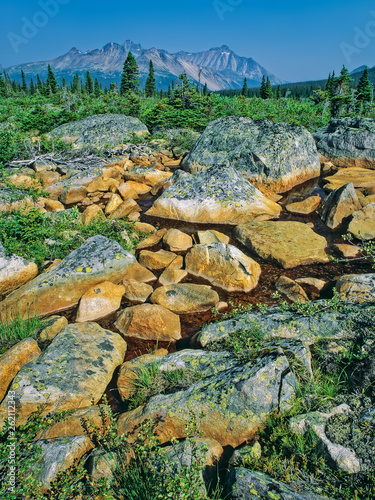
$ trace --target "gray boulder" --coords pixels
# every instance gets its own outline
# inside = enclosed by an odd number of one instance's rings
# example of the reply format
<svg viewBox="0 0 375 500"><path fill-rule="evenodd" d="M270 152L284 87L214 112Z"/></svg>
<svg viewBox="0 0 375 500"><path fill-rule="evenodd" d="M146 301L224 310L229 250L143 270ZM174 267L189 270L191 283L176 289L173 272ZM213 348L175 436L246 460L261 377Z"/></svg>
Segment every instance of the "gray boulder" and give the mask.
<svg viewBox="0 0 375 500"><path fill-rule="evenodd" d="M59 138L72 143L78 148L93 146L100 149L120 145L125 141L130 140L133 133L139 136L144 136L149 133L146 126L136 118L118 114L105 114L101 115L94 115L78 121L65 124L53 129L48 135L53 138Z"/></svg>
<svg viewBox="0 0 375 500"><path fill-rule="evenodd" d="M353 183L349 183L331 192L318 209L317 211L324 223L331 229L336 229L342 223L344 219L350 216L354 212L362 209L362 207L359 201Z"/></svg>
<svg viewBox="0 0 375 500"><path fill-rule="evenodd" d="M255 218L259 215L266 215L270 217L277 217L281 210L280 206L267 198L258 190L241 176L236 170L229 166L214 166L191 175L185 173L185 175L173 176L172 183L154 203L152 207L148 210L147 215L193 222L228 224L238 224Z"/></svg>
<svg viewBox="0 0 375 500"><path fill-rule="evenodd" d="M344 167L361 167L375 169L375 120L368 118L355 117L351 118L342 118L330 120L329 124L318 129L314 135L319 153L323 155L337 166Z"/></svg>
<svg viewBox="0 0 375 500"><path fill-rule="evenodd" d="M298 125L282 123L277 123L267 120L254 120L250 118L234 116L220 118L209 124L191 151L182 162L183 169L192 173L216 165L230 165L252 183L264 185L277 192L284 192L305 181L320 175L320 168L319 157L312 135L303 127Z"/></svg>

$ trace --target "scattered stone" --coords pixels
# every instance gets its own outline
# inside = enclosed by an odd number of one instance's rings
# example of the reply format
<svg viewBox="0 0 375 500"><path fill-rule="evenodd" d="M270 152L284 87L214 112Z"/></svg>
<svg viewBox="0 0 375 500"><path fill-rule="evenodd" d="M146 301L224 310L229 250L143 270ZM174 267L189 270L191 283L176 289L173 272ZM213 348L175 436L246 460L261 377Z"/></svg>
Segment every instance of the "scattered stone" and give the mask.
<svg viewBox="0 0 375 500"><path fill-rule="evenodd" d="M187 250L193 246L193 242L191 236L177 229L169 229L163 237L163 243L166 248L170 251L175 252L183 252Z"/></svg>
<svg viewBox="0 0 375 500"><path fill-rule="evenodd" d="M312 412L292 418L290 422L290 429L296 434L304 435L311 429L319 439L323 449L330 460L334 463L337 468L350 474L354 474L360 472L360 463L353 450L347 449L340 445L330 442L325 433L326 424L331 417L335 415L346 414L350 413L350 407L346 403L332 409L330 413Z"/></svg>
<svg viewBox="0 0 375 500"><path fill-rule="evenodd" d="M213 243L220 243L229 244L230 238L226 235L218 231L214 230L207 230L205 231L198 231L197 236L198 234L198 240L200 244L205 245L209 245Z"/></svg>
<svg viewBox="0 0 375 500"><path fill-rule="evenodd" d="M23 366L14 380L11 389L14 393L14 400L16 405L17 425L22 425L31 413L35 412L42 405L42 415L59 410L68 410L86 407L97 403L102 396L112 377L114 371L123 361L126 350L126 343L119 334L103 329L95 323L75 323L67 326L56 336L50 345L36 360ZM2 416L7 405L6 398L0 407Z"/></svg>
<svg viewBox="0 0 375 500"><path fill-rule="evenodd" d="M358 246L350 244L336 244L335 243L334 248L342 257L346 258L357 257L359 254L361 249Z"/></svg>
<svg viewBox="0 0 375 500"><path fill-rule="evenodd" d="M284 295L290 300L295 303L298 302L302 303L306 303L309 299L304 290L300 285L293 280L285 276L280 276L275 284L277 290Z"/></svg>
<svg viewBox="0 0 375 500"><path fill-rule="evenodd" d="M56 316L51 316L47 319L44 320L44 325L43 329L39 333L38 337L41 342L52 341L59 332L68 325L68 320L64 316L60 316L54 315Z"/></svg>
<svg viewBox="0 0 375 500"><path fill-rule="evenodd" d="M315 287L316 289L320 291L327 285L327 281L311 277L305 277L303 278L297 278L296 277L295 282L299 284L303 284Z"/></svg>
<svg viewBox="0 0 375 500"><path fill-rule="evenodd" d="M155 232L138 244L137 249L138 250L140 250L148 248L155 246L160 242L167 231L166 229L160 229Z"/></svg>
<svg viewBox="0 0 375 500"><path fill-rule="evenodd" d="M52 212L65 209L64 205L59 201L46 198L44 199L43 200L44 204L44 208L49 212Z"/></svg>
<svg viewBox="0 0 375 500"><path fill-rule="evenodd" d="M140 265L136 260L133 265L129 267L124 276L124 281L131 279L135 280L142 283L151 283L157 280L156 276L149 270L145 266Z"/></svg>
<svg viewBox="0 0 375 500"><path fill-rule="evenodd" d="M106 281L101 283L100 283L86 292L84 294L81 298L79 303L76 321L79 323L91 321L96 321L105 317L117 311L120 307L122 297L125 291L124 285L116 285L111 282Z"/></svg>
<svg viewBox="0 0 375 500"><path fill-rule="evenodd" d="M23 258L15 255L11 255L7 256L4 248L0 243L0 296L7 294L12 291L33 279L38 274L38 270L37 266L34 262L30 262Z"/></svg>
<svg viewBox="0 0 375 500"><path fill-rule="evenodd" d="M104 213L101 208L96 205L90 205L85 209L81 215L83 223L88 226L93 220L97 218L104 221L105 217Z"/></svg>
<svg viewBox="0 0 375 500"><path fill-rule="evenodd" d="M117 194L112 194L112 195L107 204L105 208L105 213L106 215L110 215L123 203L123 199Z"/></svg>
<svg viewBox="0 0 375 500"><path fill-rule="evenodd" d="M138 196L141 196L146 194L150 192L152 188L146 184L141 183L133 181L127 181L126 184L136 192Z"/></svg>
<svg viewBox="0 0 375 500"><path fill-rule="evenodd" d="M254 222L253 223L236 227L234 231L234 236L244 245L260 257L271 262L275 262L286 269L313 263L327 263L329 259L325 251L327 242L325 238L317 234L305 224L299 222L279 221L275 222L271 221Z"/></svg>
<svg viewBox="0 0 375 500"><path fill-rule="evenodd" d="M86 466L89 473L91 477L91 481L96 482L102 480L107 480L110 484L115 478L115 471L118 466L118 457L115 452L107 451L101 448L96 448L90 455L87 462Z"/></svg>
<svg viewBox="0 0 375 500"><path fill-rule="evenodd" d="M124 200L131 198L132 199L138 199L138 194L136 190L127 183L123 183L118 187L118 191Z"/></svg>
<svg viewBox="0 0 375 500"><path fill-rule="evenodd" d="M339 295L341 300L349 300L356 303L371 302L375 302L375 274L360 274L358 275L342 275L337 281L335 287Z"/></svg>
<svg viewBox="0 0 375 500"><path fill-rule="evenodd" d="M159 278L158 283L163 286L165 286L180 283L188 274L189 273L185 270L181 269L176 269L172 267L173 263L172 261L172 264L165 269Z"/></svg>
<svg viewBox="0 0 375 500"><path fill-rule="evenodd" d="M0 357L0 402L2 401L7 391L9 386L20 370L24 365L35 360L41 353L41 351L36 341L31 338L27 338L19 342Z"/></svg>
<svg viewBox="0 0 375 500"><path fill-rule="evenodd" d="M331 191L341 187L346 184L351 183L353 184L355 188L370 188L375 187L375 172L365 168L354 167L350 168L345 168L341 169L333 175L324 179L328 182L324 186L324 190Z"/></svg>
<svg viewBox="0 0 375 500"><path fill-rule="evenodd" d="M187 156L183 159L182 164L183 169L192 173L216 165L231 165L250 182L266 186L277 193L288 191L294 186L320 175L320 164L319 157L313 137L304 127L298 125L274 122L265 120L234 116L228 116L216 120L210 123Z"/></svg>
<svg viewBox="0 0 375 500"><path fill-rule="evenodd" d="M60 138L66 142L73 143L76 148L83 148L88 145L97 147L101 149L123 144L124 140L131 139L134 132L139 137L148 135L147 127L136 118L118 114L103 114L101 115L94 115L87 118L62 125L52 130L49 134L50 137L55 137Z"/></svg>
<svg viewBox="0 0 375 500"><path fill-rule="evenodd" d="M342 222L354 212L361 209L361 205L355 192L353 184L350 183L332 191L319 208L318 213L325 224L331 229L335 229L340 226Z"/></svg>
<svg viewBox="0 0 375 500"><path fill-rule="evenodd" d="M81 247L71 253L59 264L48 271L41 274L15 291L0 303L0 318L20 314L26 318L30 313L41 316L65 310L76 305L83 294L91 288L104 281L109 281L117 283L127 276L128 272L138 272L130 269L136 262L135 257L129 252L124 250L119 244L100 235L88 239Z"/></svg>
<svg viewBox="0 0 375 500"><path fill-rule="evenodd" d="M139 255L139 260L140 264L152 270L160 270L164 269L172 263L172 261L178 256L174 253L163 250L160 250L156 252L152 252L147 250L142 250Z"/></svg>
<svg viewBox="0 0 375 500"><path fill-rule="evenodd" d="M124 218L128 215L130 219L130 215L129 214L135 210L140 209L138 205L133 199L129 198L121 203L112 213L111 211L110 218L113 219L119 219Z"/></svg>
<svg viewBox="0 0 375 500"><path fill-rule="evenodd" d="M147 234L156 231L156 228L152 225L147 223L137 222L136 222L134 226L134 229L138 232Z"/></svg>
<svg viewBox="0 0 375 500"><path fill-rule="evenodd" d="M164 180L167 179L173 175L171 172L166 172L162 171L152 168L148 168L137 166L128 172L124 176L127 181L133 181L145 184L152 187Z"/></svg>
<svg viewBox="0 0 375 500"><path fill-rule="evenodd" d="M320 196L311 196L306 199L302 201L298 202L290 203L285 207L288 212L299 215L306 215L310 214L316 210L320 204L321 200Z"/></svg>
<svg viewBox="0 0 375 500"><path fill-rule="evenodd" d="M353 217L348 227L348 232L352 234L356 238L362 240L370 240L375 238L375 203L370 203L370 204L358 211L353 213Z"/></svg>
<svg viewBox="0 0 375 500"><path fill-rule="evenodd" d="M123 280L124 290L125 288L124 297L129 303L135 304L141 304L145 302L150 296L153 292L153 287L145 283L141 283L133 279Z"/></svg>
<svg viewBox="0 0 375 500"><path fill-rule="evenodd" d="M185 266L187 271L195 276L203 277L210 281L213 285L218 286L227 291L232 292L239 291L248 292L257 286L261 271L259 264L232 245L226 245L223 243L215 243L210 245L195 245L187 254L185 260Z"/></svg>
<svg viewBox="0 0 375 500"><path fill-rule="evenodd" d="M177 284L173 285L163 286L154 291L150 298L150 302L158 304L177 314L183 314L201 312L209 310L219 302L219 295L207 285L187 284Z"/></svg>
<svg viewBox="0 0 375 500"><path fill-rule="evenodd" d="M289 363L280 348L274 350L246 363L234 366L191 385L187 390L165 395L154 396L143 406L121 415L118 422L119 433L136 432L139 424L154 417L156 422L154 433L163 443L167 442L173 437L179 439L186 437L186 426L190 419L192 410L196 416L202 414L198 422L198 427L204 437L214 439L222 445L236 447L248 440L252 439L264 423L268 415L292 399L298 383L289 370Z"/></svg>
<svg viewBox="0 0 375 500"><path fill-rule="evenodd" d="M375 169L375 141L374 137L375 131L375 120L369 118L355 117L340 118L331 119L329 123L316 131L314 137L317 143L317 148L319 152L336 165L340 167L362 167L370 169Z"/></svg>
<svg viewBox="0 0 375 500"><path fill-rule="evenodd" d="M119 187L120 183L119 181L111 178L103 179L102 177L98 177L93 180L90 183L87 187L87 193L93 193L98 191L101 192L105 192L103 193L113 190L110 188L114 188L115 190Z"/></svg>
<svg viewBox="0 0 375 500"><path fill-rule="evenodd" d="M168 342L177 340L181 338L181 329L179 316L173 313L167 309L159 305L153 304L141 304L124 309L119 315L115 323L118 330L122 333L127 336L150 340L168 341Z"/></svg>
<svg viewBox="0 0 375 500"><path fill-rule="evenodd" d="M163 192L146 214L159 217L200 223L237 224L253 219L264 214L271 217L278 217L282 207L268 199L231 167L214 166L208 169L198 172L193 175L180 175L176 181Z"/></svg>

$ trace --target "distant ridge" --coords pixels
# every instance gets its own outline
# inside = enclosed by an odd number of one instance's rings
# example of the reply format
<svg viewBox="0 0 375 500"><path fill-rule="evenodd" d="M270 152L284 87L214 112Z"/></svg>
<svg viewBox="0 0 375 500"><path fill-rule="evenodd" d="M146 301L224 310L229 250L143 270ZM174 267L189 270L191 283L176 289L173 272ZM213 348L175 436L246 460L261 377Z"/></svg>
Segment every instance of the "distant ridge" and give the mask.
<svg viewBox="0 0 375 500"><path fill-rule="evenodd" d="M74 47L65 54L49 61L35 62L13 66L6 70L12 79L20 79L22 69L28 79L35 78L38 73L42 79L47 76L47 65L50 64L56 75L60 80L63 76L69 83L77 71L82 78L88 71L102 83L108 84L112 81L119 82L124 62L129 51L135 56L140 70L143 85L148 74L149 60L153 61L158 88L166 90L171 81L177 79L179 74L186 73L189 78L195 82L199 82L199 73L202 86L206 83L210 90L235 89L241 88L245 77L249 87L259 87L263 75L268 76L272 85L285 83L259 64L254 59L238 56L229 47L225 45L196 53L180 52L173 54L161 49L152 48L147 49L127 39L123 44L109 43L100 49L91 49L84 52Z"/></svg>

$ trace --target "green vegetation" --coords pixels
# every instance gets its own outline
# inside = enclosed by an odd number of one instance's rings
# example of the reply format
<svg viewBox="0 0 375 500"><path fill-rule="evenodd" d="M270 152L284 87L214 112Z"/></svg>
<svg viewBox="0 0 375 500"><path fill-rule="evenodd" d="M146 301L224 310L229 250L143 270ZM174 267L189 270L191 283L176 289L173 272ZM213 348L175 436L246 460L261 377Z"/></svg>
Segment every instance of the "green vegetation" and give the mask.
<svg viewBox="0 0 375 500"><path fill-rule="evenodd" d="M87 225L83 225L78 209L74 208L66 212L57 212L49 214L44 214L37 208L26 208L13 211L0 213L0 240L8 253L15 254L35 262L41 270L45 261L51 261L55 259L62 259L74 250L80 247L88 238L99 234L118 242L125 250L131 250L138 242L139 236L134 230L134 224L121 219L113 220L96 218ZM125 239L121 238L124 231L129 237Z"/></svg>
<svg viewBox="0 0 375 500"><path fill-rule="evenodd" d="M18 317L9 322L0 321L0 356L20 341L28 337L35 338L37 334L43 327L44 322L42 319L35 317L26 320Z"/></svg>

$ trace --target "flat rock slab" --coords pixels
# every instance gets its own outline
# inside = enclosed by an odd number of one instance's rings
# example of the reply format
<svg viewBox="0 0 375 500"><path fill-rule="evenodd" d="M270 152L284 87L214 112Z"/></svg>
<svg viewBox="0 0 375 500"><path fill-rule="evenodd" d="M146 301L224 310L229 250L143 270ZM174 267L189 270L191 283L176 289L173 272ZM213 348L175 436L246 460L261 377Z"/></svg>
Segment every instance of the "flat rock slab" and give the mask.
<svg viewBox="0 0 375 500"><path fill-rule="evenodd" d="M171 285L163 286L156 289L150 297L150 301L164 307L177 314L183 314L207 311L216 305L220 299L216 291L212 290L210 286L193 284L173 284Z"/></svg>
<svg viewBox="0 0 375 500"><path fill-rule="evenodd" d="M154 186L162 181L167 179L173 175L171 172L162 171L149 167L137 166L125 173L124 178L129 181L133 181L146 184L150 186Z"/></svg>
<svg viewBox="0 0 375 500"><path fill-rule="evenodd" d="M294 202L289 204L285 207L288 212L298 215L306 215L310 214L316 210L320 204L321 200L320 196L311 196L300 202Z"/></svg>
<svg viewBox="0 0 375 500"><path fill-rule="evenodd" d="M353 302L375 302L375 274L361 274L357 275L342 275L337 281L335 287L339 295L342 300L349 300Z"/></svg>
<svg viewBox="0 0 375 500"><path fill-rule="evenodd" d="M296 380L289 370L289 364L281 349L276 348L270 352L247 363L235 366L194 384L189 389L172 394L154 396L143 406L121 415L118 422L119 434L135 431L142 422L154 418L157 423L154 432L164 443L174 437L178 439L186 437L186 426L191 419L191 411L198 417L198 425L203 437L215 439L223 446L229 445L235 447L254 437L259 427L263 425L268 415L288 401L290 403L297 386Z"/></svg>
<svg viewBox="0 0 375 500"><path fill-rule="evenodd" d="M182 168L192 173L216 165L230 165L248 180L257 186L264 185L276 192L286 192L296 185L320 175L320 164L315 142L311 134L302 126L284 123L277 123L267 120L233 116L218 119L210 123L187 156L182 160Z"/></svg>
<svg viewBox="0 0 375 500"><path fill-rule="evenodd" d="M356 238L363 240L370 240L375 238L375 203L371 203L358 211L353 213L353 217L348 227L348 232L352 234Z"/></svg>
<svg viewBox="0 0 375 500"><path fill-rule="evenodd" d="M260 215L265 215L271 217L278 217L282 208L273 201L269 200L257 189L246 180L234 168L222 166L215 166L191 175L187 174L177 176L177 180L163 192L147 212L148 215L171 219L193 222L227 224L233 225L253 219Z"/></svg>
<svg viewBox="0 0 375 500"><path fill-rule="evenodd" d="M62 125L52 130L49 134L52 138L60 138L65 141L73 143L78 148L82 148L88 145L94 145L99 148L103 149L109 146L122 145L124 140L130 139L133 133L139 136L144 136L149 134L148 130L146 126L136 118L118 114L106 114L102 115L94 115L84 119Z"/></svg>
<svg viewBox="0 0 375 500"><path fill-rule="evenodd" d="M0 296L7 294L34 278L38 273L38 268L36 264L25 259L19 256L13 255L7 256L4 252L0 252Z"/></svg>
<svg viewBox="0 0 375 500"><path fill-rule="evenodd" d="M325 263L329 261L328 256L325 251L327 242L325 238L317 234L305 224L298 222L276 221L266 221L264 222L256 222L236 227L234 231L234 236L244 245L263 259L279 264L283 268L292 268L301 265L305 265L315 263Z"/></svg>
<svg viewBox="0 0 375 500"><path fill-rule="evenodd" d="M234 246L221 243L214 243L209 245L195 245L187 254L185 260L185 267L187 271L195 276L202 277L210 281L212 284L230 292L248 292L257 286L261 272L260 265Z"/></svg>
<svg viewBox="0 0 375 500"><path fill-rule="evenodd" d="M79 248L70 254L56 266L46 272L41 274L12 293L0 304L0 318L15 315L29 316L34 315L41 316L65 310L77 304L82 295L92 287L104 281L109 281L117 283L123 279L131 267L136 264L136 259L131 253L125 250L116 242L99 235L90 238Z"/></svg>
<svg viewBox="0 0 375 500"><path fill-rule="evenodd" d="M331 191L341 187L346 184L351 183L353 184L355 188L371 188L375 187L375 172L364 168L356 167L350 168L343 168L341 169L333 175L325 178L326 183L324 186L324 190Z"/></svg>
<svg viewBox="0 0 375 500"><path fill-rule="evenodd" d="M120 307L122 297L125 292L125 287L122 285L116 285L111 282L105 281L88 290L81 298L79 304L76 321L81 322L95 321L111 314L119 309Z"/></svg>
<svg viewBox="0 0 375 500"><path fill-rule="evenodd" d="M155 304L146 304L148 303L125 308L119 315L115 323L115 325L121 333L127 336L145 339L148 340L173 341L181 338L181 328L179 316L162 306Z"/></svg>
<svg viewBox="0 0 375 500"><path fill-rule="evenodd" d="M319 153L336 165L342 167L361 167L375 169L375 119L356 117L349 118L343 118L331 119L329 123L316 131L314 135Z"/></svg>
<svg viewBox="0 0 375 500"><path fill-rule="evenodd" d="M17 425L24 423L29 415L37 410L39 405L43 405L42 415L45 415L51 411L75 409L89 406L92 402L97 403L102 396L113 375L114 369L123 362L127 346L125 342L120 335L104 329L95 323L69 324L58 334L48 348L34 361L24 366L14 380L11 389L14 393L14 398L16 405ZM0 408L1 415L6 410L7 402L5 399Z"/></svg>

